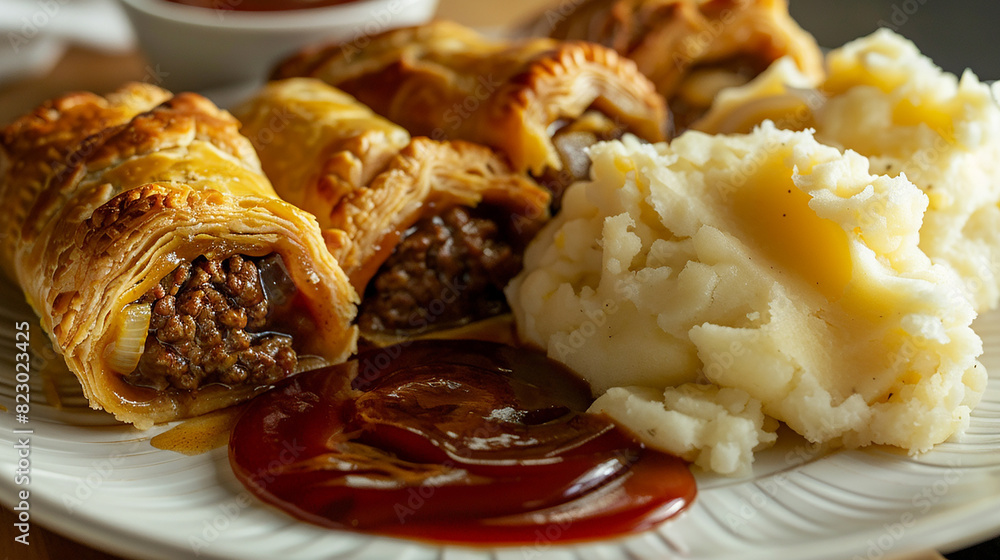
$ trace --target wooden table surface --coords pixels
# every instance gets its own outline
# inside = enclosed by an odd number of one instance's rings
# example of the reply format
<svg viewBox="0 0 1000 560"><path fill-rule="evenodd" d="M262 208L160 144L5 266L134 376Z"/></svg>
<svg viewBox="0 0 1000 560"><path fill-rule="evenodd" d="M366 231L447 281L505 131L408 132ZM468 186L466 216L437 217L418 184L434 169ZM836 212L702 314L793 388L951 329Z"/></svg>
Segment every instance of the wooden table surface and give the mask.
<svg viewBox="0 0 1000 560"><path fill-rule="evenodd" d="M140 52L109 54L75 48L71 48L50 74L0 88L0 124L6 123L36 106L39 102L70 90L86 90L100 92L111 91L124 82L149 78L150 67ZM0 507L0 552L5 560L114 560L118 557L69 540L32 522L31 545L27 547L13 543L13 513ZM558 0L511 0L493 1L441 0L437 16L474 26L495 27L524 20L549 5L556 5ZM908 556L907 560L929 560L942 557L933 552Z"/></svg>

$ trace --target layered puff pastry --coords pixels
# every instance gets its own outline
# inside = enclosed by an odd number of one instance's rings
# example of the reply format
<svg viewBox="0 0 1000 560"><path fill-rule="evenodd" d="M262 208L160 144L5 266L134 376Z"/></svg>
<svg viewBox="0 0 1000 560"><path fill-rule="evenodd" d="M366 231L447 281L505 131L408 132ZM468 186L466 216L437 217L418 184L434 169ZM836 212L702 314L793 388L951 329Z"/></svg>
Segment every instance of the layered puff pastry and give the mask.
<svg viewBox="0 0 1000 560"><path fill-rule="evenodd" d="M742 85L766 69L771 63L784 56L792 58L803 73L816 79L823 76L822 54L812 36L799 27L789 14L787 0L583 0L571 12L552 17L552 10L542 14L526 28L527 33L562 39L588 40L607 46L636 62L639 70L654 82L658 91L668 100L678 130L684 129L706 111L719 91L725 87Z"/></svg>
<svg viewBox="0 0 1000 560"><path fill-rule="evenodd" d="M3 263L21 287L57 350L80 381L89 403L139 427L203 413L244 400L306 364L341 361L356 349L356 329L352 324L357 296L341 268L327 250L314 217L279 199L263 174L251 143L238 133L239 122L196 94L171 95L153 86L135 84L105 97L74 93L46 103L3 130L0 152L0 199L10 211Z"/></svg>
<svg viewBox="0 0 1000 560"><path fill-rule="evenodd" d="M348 94L313 78L294 78L270 82L255 97L233 110L243 124L243 132L255 145L264 168L281 197L316 214L331 251L362 295L358 323L367 339L451 327L506 311L502 288L520 270L522 249L547 219L550 194L525 175L512 170L504 159L487 147L463 141L438 141L423 137L411 138L407 131L380 116Z"/></svg>
<svg viewBox="0 0 1000 560"><path fill-rule="evenodd" d="M552 184L554 192L577 177L564 176L587 169L589 162L582 153L581 143L617 138L627 131L652 142L664 140L669 121L665 106L652 84L628 61L609 48L587 42L528 39L514 41L490 40L469 29L450 22L435 22L426 25L389 31L371 38L363 47L336 44L299 53L278 66L273 78L314 77L342 89L379 114L407 129L410 133L436 139L459 139L487 145L504 152L517 171L528 171Z"/></svg>

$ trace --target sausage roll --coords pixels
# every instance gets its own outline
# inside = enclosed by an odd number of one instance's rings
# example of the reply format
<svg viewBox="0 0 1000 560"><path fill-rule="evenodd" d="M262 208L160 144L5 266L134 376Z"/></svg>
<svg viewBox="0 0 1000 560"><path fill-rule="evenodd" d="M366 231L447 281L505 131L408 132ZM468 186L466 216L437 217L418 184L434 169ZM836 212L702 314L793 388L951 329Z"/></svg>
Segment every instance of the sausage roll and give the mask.
<svg viewBox="0 0 1000 560"><path fill-rule="evenodd" d="M787 0L585 0L569 13L554 19L548 11L528 27L529 33L561 39L589 40L610 47L636 62L640 71L655 83L658 91L668 100L678 130L684 129L706 111L717 93L724 87L745 84L782 56L790 56L803 72L818 79L823 73L822 55L814 39L797 25L788 13Z"/></svg>
<svg viewBox="0 0 1000 560"><path fill-rule="evenodd" d="M141 428L227 406L252 395L307 364L342 361L356 348L356 328L352 326L357 295L326 246L314 217L279 199L262 171L251 143L238 133L239 122L197 94L172 96L152 86L132 85L105 98L89 94L71 94L45 104L4 129L0 146L0 196L14 216L3 264L17 280L57 350L80 381L91 404Z"/></svg>
<svg viewBox="0 0 1000 560"><path fill-rule="evenodd" d="M124 124L138 114L149 110L170 98L171 94L163 89L146 84L126 84L105 98L88 92L73 93L43 104L32 114L15 121L2 132L3 150L0 154L0 207L4 208L8 217L0 225L0 233L7 242L0 244L0 265L10 279L17 280L13 265L18 244L10 241L19 239L23 227L27 238L32 238L43 225L44 217L34 215L30 221L27 215L35 206L35 199L59 195L56 193L42 193L48 179L58 166L66 167L78 162L69 160L70 155L83 139L102 130Z"/></svg>
<svg viewBox="0 0 1000 560"><path fill-rule="evenodd" d="M494 315L507 309L502 289L520 269L522 249L548 217L549 194L523 174L513 172L504 159L485 146L459 141L437 141L424 137L411 138L404 129L379 116L351 96L320 81L307 77L270 82L258 95L235 109L245 133L256 147L264 169L283 198L314 213L325 231L329 248L363 297L357 321L366 337L388 333L412 333L451 326Z"/></svg>
<svg viewBox="0 0 1000 560"><path fill-rule="evenodd" d="M421 26L390 31L372 38L362 49L345 44L304 51L282 63L274 74L275 79L300 76L318 78L349 93L381 115L405 127L410 133L438 140L459 139L487 145L504 152L517 171L529 171L556 190L590 168L582 147L629 132L650 141L664 141L668 118L665 105L650 82L638 72L634 64L619 57L612 49L580 41L561 42L549 39L528 39L514 42L489 40L469 29L453 23L437 22Z"/></svg>

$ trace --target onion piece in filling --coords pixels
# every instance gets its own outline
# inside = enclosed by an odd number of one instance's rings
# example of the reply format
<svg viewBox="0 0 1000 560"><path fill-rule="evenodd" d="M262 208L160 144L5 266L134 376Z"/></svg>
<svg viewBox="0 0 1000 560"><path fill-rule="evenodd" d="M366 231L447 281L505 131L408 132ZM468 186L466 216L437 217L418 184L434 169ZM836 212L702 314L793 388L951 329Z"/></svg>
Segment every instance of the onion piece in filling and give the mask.
<svg viewBox="0 0 1000 560"><path fill-rule="evenodd" d="M190 391L211 384L263 386L273 383L295 372L298 364L294 333L307 326L294 324L289 308L294 299L295 289L278 254L255 259L236 255L221 259L210 259L203 256L178 267L128 308L148 308L148 332L141 355L124 379L132 385L160 390L174 389Z"/></svg>

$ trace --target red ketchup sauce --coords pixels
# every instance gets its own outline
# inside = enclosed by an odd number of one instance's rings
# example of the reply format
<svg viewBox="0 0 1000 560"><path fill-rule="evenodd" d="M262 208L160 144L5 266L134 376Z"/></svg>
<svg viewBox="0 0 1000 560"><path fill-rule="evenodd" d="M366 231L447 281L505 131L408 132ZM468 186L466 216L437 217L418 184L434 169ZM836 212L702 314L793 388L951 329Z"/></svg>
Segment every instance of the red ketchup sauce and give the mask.
<svg viewBox="0 0 1000 560"><path fill-rule="evenodd" d="M568 541L614 537L647 529L683 510L695 497L695 481L683 460L644 447L604 416L584 413L590 402L589 388L572 373L539 353L488 342L427 340L363 353L350 362L293 376L251 402L232 432L229 449L230 463L238 479L259 498L303 520L327 527L426 540L486 544Z"/></svg>
<svg viewBox="0 0 1000 560"><path fill-rule="evenodd" d="M359 0L164 0L176 4L213 9L240 11L282 11L306 9L324 7L355 2Z"/></svg>

